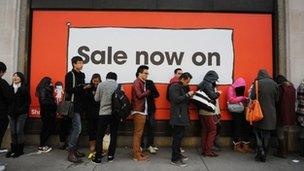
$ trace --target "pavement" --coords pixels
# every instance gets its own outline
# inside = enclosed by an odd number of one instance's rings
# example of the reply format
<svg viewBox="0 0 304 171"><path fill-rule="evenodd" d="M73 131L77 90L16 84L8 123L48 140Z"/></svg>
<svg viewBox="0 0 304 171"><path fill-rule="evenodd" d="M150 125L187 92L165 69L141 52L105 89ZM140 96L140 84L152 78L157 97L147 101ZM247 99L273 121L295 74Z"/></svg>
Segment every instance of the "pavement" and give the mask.
<svg viewBox="0 0 304 171"><path fill-rule="evenodd" d="M67 152L63 150L55 149L48 153L44 154L38 154L36 147L26 147L25 154L20 157L15 159L9 158L10 159L5 158L5 153L0 153L0 163L5 163L7 171L59 171L63 170L80 171L156 171L185 171L183 170L192 171L304 171L304 158L294 154L289 155L287 159L283 159L268 155L266 163L263 163L254 161L254 154L243 154L234 152L230 149L224 149L218 153L220 157L210 158L201 156L198 148L186 148L185 155L189 156L189 161L187 161L188 166L183 168L176 166L170 164L171 148L160 148L157 154L150 155L150 160L146 162L134 162L132 158L131 148L117 148L115 160L111 163L107 162L105 157L101 164L94 164L86 158L84 158L84 162L80 164L74 164L67 161ZM89 150L84 148L79 150L87 153Z"/></svg>

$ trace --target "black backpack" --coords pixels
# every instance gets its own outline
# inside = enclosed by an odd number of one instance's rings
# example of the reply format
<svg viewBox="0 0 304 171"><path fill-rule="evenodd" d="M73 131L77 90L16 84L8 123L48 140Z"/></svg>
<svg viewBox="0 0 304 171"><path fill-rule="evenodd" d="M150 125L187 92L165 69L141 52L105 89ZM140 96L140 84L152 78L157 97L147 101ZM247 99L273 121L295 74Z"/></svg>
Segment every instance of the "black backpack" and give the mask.
<svg viewBox="0 0 304 171"><path fill-rule="evenodd" d="M116 119L121 121L125 121L130 114L132 107L130 101L123 91L121 89L121 85L118 85L117 89L116 89L112 95L112 113L116 118Z"/></svg>

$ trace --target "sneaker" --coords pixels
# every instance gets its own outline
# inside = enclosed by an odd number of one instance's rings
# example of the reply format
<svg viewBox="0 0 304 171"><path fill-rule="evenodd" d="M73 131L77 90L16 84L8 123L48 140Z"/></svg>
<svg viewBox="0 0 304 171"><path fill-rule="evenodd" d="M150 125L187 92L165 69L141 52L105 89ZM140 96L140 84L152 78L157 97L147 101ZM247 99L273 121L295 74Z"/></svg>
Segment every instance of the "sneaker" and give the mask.
<svg viewBox="0 0 304 171"><path fill-rule="evenodd" d="M42 153L47 153L51 151L52 149L52 147L45 146L43 147L38 147L38 151Z"/></svg>
<svg viewBox="0 0 304 171"><path fill-rule="evenodd" d="M189 160L190 159L186 156L182 154L181 155L181 160L184 162Z"/></svg>
<svg viewBox="0 0 304 171"><path fill-rule="evenodd" d="M89 161L90 160L94 158L96 153L97 152L90 152L88 156Z"/></svg>
<svg viewBox="0 0 304 171"><path fill-rule="evenodd" d="M101 163L101 158L95 157L94 157L91 161L96 164Z"/></svg>
<svg viewBox="0 0 304 171"><path fill-rule="evenodd" d="M158 147L154 147L152 146L153 149L157 151L160 149Z"/></svg>
<svg viewBox="0 0 304 171"><path fill-rule="evenodd" d="M149 146L148 149L149 153L154 154L156 154L156 150L151 146Z"/></svg>
<svg viewBox="0 0 304 171"><path fill-rule="evenodd" d="M185 150L182 148L180 148L180 152L183 153L185 153Z"/></svg>
<svg viewBox="0 0 304 171"><path fill-rule="evenodd" d="M178 161L171 161L171 164L177 166L181 167L185 167L188 165L186 163L181 160L176 160Z"/></svg>
<svg viewBox="0 0 304 171"><path fill-rule="evenodd" d="M112 156L108 156L107 161L109 162L113 162L114 161L114 157Z"/></svg>
<svg viewBox="0 0 304 171"><path fill-rule="evenodd" d="M8 151L8 149L0 149L0 153L7 153Z"/></svg>

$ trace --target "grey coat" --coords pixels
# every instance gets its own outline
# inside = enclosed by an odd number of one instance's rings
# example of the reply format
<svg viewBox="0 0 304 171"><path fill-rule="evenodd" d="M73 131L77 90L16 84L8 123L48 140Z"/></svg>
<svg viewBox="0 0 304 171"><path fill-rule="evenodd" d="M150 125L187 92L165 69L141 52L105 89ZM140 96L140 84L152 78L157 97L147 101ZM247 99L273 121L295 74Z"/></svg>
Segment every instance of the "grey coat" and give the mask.
<svg viewBox="0 0 304 171"><path fill-rule="evenodd" d="M169 95L171 107L170 106L170 111L171 115L170 122L171 125L185 126L189 126L190 122L190 120L188 112L188 108L190 96L187 93L187 88L184 86L183 86L181 82L173 84L172 84L169 89Z"/></svg>
<svg viewBox="0 0 304 171"><path fill-rule="evenodd" d="M260 70L258 74L257 81L258 79L258 94L259 100L263 114L264 118L262 120L253 123L254 127L264 130L275 130L276 128L276 103L277 103L279 99L279 95L278 86L275 81L272 80L268 74L266 70ZM254 85L251 91L250 96L251 99L256 99L256 95L255 91L256 89L255 85Z"/></svg>

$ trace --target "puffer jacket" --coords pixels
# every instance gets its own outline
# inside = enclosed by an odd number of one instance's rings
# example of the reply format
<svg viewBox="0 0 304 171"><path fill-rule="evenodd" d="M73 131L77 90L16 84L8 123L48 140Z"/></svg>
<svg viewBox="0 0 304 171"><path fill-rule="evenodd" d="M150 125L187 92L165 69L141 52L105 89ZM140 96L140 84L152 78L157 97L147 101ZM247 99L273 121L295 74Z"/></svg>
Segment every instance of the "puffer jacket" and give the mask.
<svg viewBox="0 0 304 171"><path fill-rule="evenodd" d="M242 102L244 104L248 103L247 102L247 98L243 95L244 96L237 96L236 93L235 89L239 87L245 87L246 83L244 79L241 77L237 79L232 85L228 87L228 91L227 98L228 96L227 102L231 104L236 104Z"/></svg>

